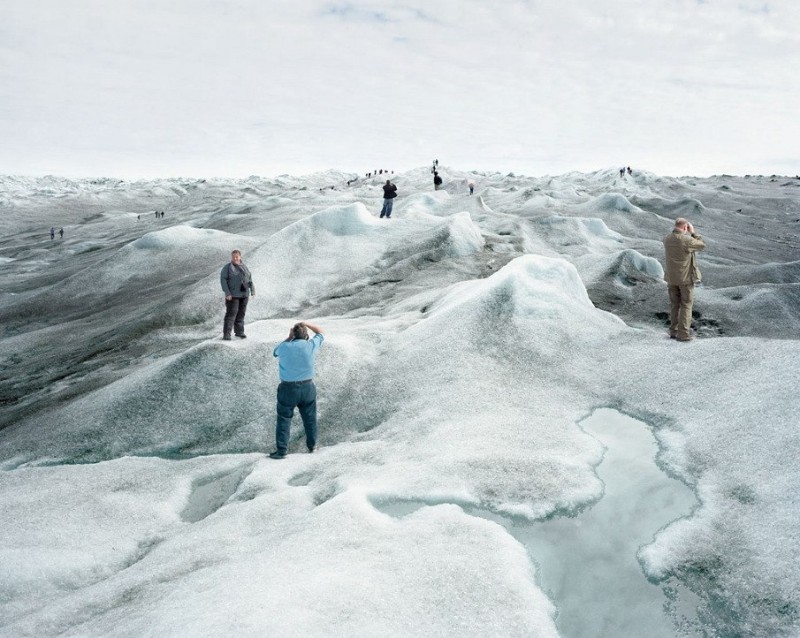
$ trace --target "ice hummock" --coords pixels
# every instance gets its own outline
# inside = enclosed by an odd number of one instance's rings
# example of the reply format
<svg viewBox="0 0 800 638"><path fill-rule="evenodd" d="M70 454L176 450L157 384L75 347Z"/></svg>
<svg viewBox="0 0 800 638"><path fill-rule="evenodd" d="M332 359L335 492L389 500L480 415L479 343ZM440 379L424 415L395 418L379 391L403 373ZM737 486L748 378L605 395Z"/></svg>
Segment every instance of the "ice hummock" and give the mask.
<svg viewBox="0 0 800 638"><path fill-rule="evenodd" d="M800 583L792 552L798 528L797 491L796 380L798 369L797 203L790 191L767 178L672 179L643 173L621 183L612 170L535 178L448 170L444 191L432 192L427 168L395 176L399 194L392 220L378 220L381 179L360 179L348 189L344 173L270 179L141 181L0 178L4 208L0 358L4 407L0 435L0 502L10 515L0 534L1 631L12 634L286 634L556 635L555 613L523 548L498 525L470 517L450 502L532 521L586 510L603 494L595 472L603 448L576 425L598 405L612 405L652 425L660 445L659 465L694 489L701 504L693 516L670 523L640 550L643 574L655 579L677 579L696 594L709 633L790 635L800 624ZM270 350L300 318L314 320L329 331L318 367L322 448L316 455L293 454L280 465L263 457L271 449L276 371ZM697 293L696 342L678 345L665 337L666 287L660 276L661 240L677 213L690 215L710 247L699 259L705 282ZM242 248L259 291L248 310L247 342L220 343L219 271L232 248ZM376 499L443 503L397 522L372 507ZM52 242L44 231L56 222L67 231L63 242ZM145 214L155 208L167 210L162 221ZM467 196L466 178L476 181L476 195ZM304 447L296 431L291 451Z"/></svg>

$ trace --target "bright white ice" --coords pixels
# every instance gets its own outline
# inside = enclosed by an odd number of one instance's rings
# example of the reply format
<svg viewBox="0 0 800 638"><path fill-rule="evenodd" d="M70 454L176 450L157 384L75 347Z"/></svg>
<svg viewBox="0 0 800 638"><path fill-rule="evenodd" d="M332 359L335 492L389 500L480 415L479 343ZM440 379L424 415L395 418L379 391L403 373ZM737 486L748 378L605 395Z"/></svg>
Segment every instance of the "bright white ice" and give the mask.
<svg viewBox="0 0 800 638"><path fill-rule="evenodd" d="M621 180L615 170L539 178L445 170L445 190L433 193L428 168L394 176L399 194L391 221L377 219L382 180L337 173L249 180L78 181L0 177L0 357L3 409L0 424L0 634L11 636L356 635L555 636L565 620L557 589L504 525L468 514L470 507L530 523L603 504L602 444L579 425L597 407L612 406L653 428L659 470L691 488L698 505L642 513L645 538L630 536L631 577L654 592L683 590L708 634L772 636L800 632L800 575L794 554L800 532L796 379L800 371L799 180L767 177L665 178L642 172ZM308 456L296 419L289 458L272 462L277 374L272 348L300 318L327 329L317 365L321 450ZM705 284L697 290L697 340L683 345L667 338L662 315L668 308L660 242L678 215L688 216L709 244L699 261ZM247 310L247 341L222 342L219 271L234 247L243 251L259 292ZM648 631L622 597L614 612L633 637ZM399 519L375 505L409 501L431 505ZM588 559L581 567L587 580L605 571ZM64 240L48 238L52 225L65 228ZM466 178L476 180L476 195L467 195ZM640 453L652 468L655 450Z"/></svg>

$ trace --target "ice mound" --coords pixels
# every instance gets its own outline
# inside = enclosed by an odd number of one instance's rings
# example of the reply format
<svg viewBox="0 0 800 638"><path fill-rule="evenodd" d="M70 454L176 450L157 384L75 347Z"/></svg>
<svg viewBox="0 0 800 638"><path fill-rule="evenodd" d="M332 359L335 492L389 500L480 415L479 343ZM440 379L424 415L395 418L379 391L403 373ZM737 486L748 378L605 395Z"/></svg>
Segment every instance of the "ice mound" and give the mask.
<svg viewBox="0 0 800 638"><path fill-rule="evenodd" d="M152 194L155 196L174 196L172 195L184 196L188 194L187 188L174 183L167 186L156 186L152 188Z"/></svg>
<svg viewBox="0 0 800 638"><path fill-rule="evenodd" d="M481 234L466 212L443 218L419 214L409 221L393 214L391 220L380 220L370 215L362 203L345 207L337 207L314 215L289 226L275 235L252 256L253 276L272 283L266 292L268 300L279 307L295 308L302 298L313 299L324 292L331 294L342 285L349 291L354 286L366 285L366 279L424 252L436 260L479 251L484 243ZM305 264L314 264L313 272L304 268Z"/></svg>
<svg viewBox="0 0 800 638"><path fill-rule="evenodd" d="M236 388L263 368L265 374L272 370L272 363L266 356L272 353L249 351L244 358L229 348L199 346L187 353L147 367L60 409L50 422L21 423L4 438L3 457L13 456L28 463L94 462L126 455L159 455L179 458L199 453L252 451L263 435L262 415L273 407L271 398L253 391L245 402L225 390L225 384L230 383ZM252 358L260 364L251 370L247 360ZM45 436L44 445L36 445L36 438Z"/></svg>
<svg viewBox="0 0 800 638"><path fill-rule="evenodd" d="M441 246L447 256L457 257L464 256L477 252L484 246L484 240L480 230L472 221L470 214L466 212L461 212L453 215L449 218L446 228L446 237Z"/></svg>
<svg viewBox="0 0 800 638"><path fill-rule="evenodd" d="M416 217L420 214L426 215L437 214L441 211L443 199L438 194L428 193L416 193L402 199L399 208L403 210L403 215L412 218Z"/></svg>
<svg viewBox="0 0 800 638"><path fill-rule="evenodd" d="M800 334L800 282L791 284L758 284L711 290L703 290L703 307L708 315L713 315L723 325L726 334L745 335L776 338L786 338L787 335Z"/></svg>
<svg viewBox="0 0 800 638"><path fill-rule="evenodd" d="M590 253L607 253L613 250L618 250L623 238L620 234L609 229L603 220L596 218L552 216L531 220L531 227L535 235L539 237L543 242L558 254L575 256Z"/></svg>
<svg viewBox="0 0 800 638"><path fill-rule="evenodd" d="M754 286L760 284L790 284L800 282L800 260L781 263L768 263L756 265L746 265L733 269L726 265L706 265L703 272L708 272L716 287Z"/></svg>
<svg viewBox="0 0 800 638"><path fill-rule="evenodd" d="M309 218L308 222L303 221L297 222L285 232L290 235L294 226L308 223L316 227L327 231L336 236L347 236L367 233L373 228L380 225L381 221L369 213L363 204L357 203L349 206L329 208L316 214Z"/></svg>
<svg viewBox="0 0 800 638"><path fill-rule="evenodd" d="M587 287L604 282L611 282L626 287L646 282L663 282L664 272L661 262L651 257L647 257L632 249L625 249L613 255L594 256L576 260L576 264Z"/></svg>
<svg viewBox="0 0 800 638"><path fill-rule="evenodd" d="M49 299L62 297L70 304L72 299L104 293L130 294L137 290L152 288L168 281L176 282L176 273L187 272L204 267L211 263L223 263L230 259L230 251L234 248L246 249L260 242L260 240L215 230L194 228L187 226L176 226L148 233L117 251L114 257L77 273L62 282L58 288L47 293Z"/></svg>
<svg viewBox="0 0 800 638"><path fill-rule="evenodd" d="M199 250L204 250L210 245L215 245L230 239L230 234L221 231L195 228L188 226L179 225L148 233L130 244L131 248L142 250L157 250L166 251L176 249L184 249L188 247Z"/></svg>
<svg viewBox="0 0 800 638"><path fill-rule="evenodd" d="M379 474L363 475L373 494L392 499L447 500L484 506L495 511L535 518L559 509L570 510L597 497L601 487L592 477L591 468L598 460L601 451L596 441L575 427L581 404L556 371L566 355L578 362L589 355L596 344L605 342L626 328L616 317L593 308L574 266L563 260L528 255L517 258L487 279L454 284L425 311L426 316L392 339L382 338L386 353L376 363L372 393L378 402L391 397L381 422L362 437L371 441L393 441L393 448L381 457ZM523 485L509 479L505 469L510 465L532 479ZM541 396L560 395L559 409L544 408ZM562 454L566 448L581 451L566 463ZM542 368L554 371L543 378ZM350 481L340 475L340 486Z"/></svg>
<svg viewBox="0 0 800 638"><path fill-rule="evenodd" d="M641 209L631 203L624 195L617 193L605 193L575 207L580 211L601 212L618 211L630 213L644 212Z"/></svg>
<svg viewBox="0 0 800 638"><path fill-rule="evenodd" d="M467 282L457 285L429 310L432 317L458 308L461 313L467 307L475 309L481 306L493 307L498 301L507 305L512 319L535 319L566 315L576 310L587 310L591 313L597 312L591 302L575 267L563 260L533 255L525 255L514 260L487 279L476 282Z"/></svg>
<svg viewBox="0 0 800 638"><path fill-rule="evenodd" d="M411 328L409 333L418 329L437 330L434 326L456 325L465 332L464 338L474 342L473 347L480 351L493 352L502 347L505 332L496 328L504 326L518 338L532 357L559 356L557 350L570 340L576 348L582 343L606 339L625 327L623 322L613 315L596 309L591 301L575 266L562 259L533 255L524 255L513 260L496 273L485 279L456 284L428 309L429 318L418 327ZM548 339L527 338L538 334L548 334Z"/></svg>
<svg viewBox="0 0 800 638"><path fill-rule="evenodd" d="M274 391L278 383L276 362L271 351L285 336L291 321L282 320L248 325L248 340L226 344L217 340L207 341L185 351L144 366L119 380L58 408L44 420L34 417L4 431L0 454L6 468L61 463L87 463L134 455L183 459L204 454L262 452L267 450L274 432ZM359 372L373 356L363 340L340 330L329 337L317 362L317 371L324 379L324 396L319 400L320 419L338 419L338 412L352 409L352 387L354 383L368 383ZM339 435L330 423L327 432L329 443Z"/></svg>
<svg viewBox="0 0 800 638"><path fill-rule="evenodd" d="M560 208L558 200L551 196L544 194L538 194L527 197L517 211L522 214L533 214L543 212L550 213L555 209Z"/></svg>
<svg viewBox="0 0 800 638"><path fill-rule="evenodd" d="M262 245L246 257L245 261L253 274L257 295L248 308L248 318L256 319L297 312L304 308L334 297L342 298L354 295L366 287L386 280L401 281L424 262L435 262L475 253L483 247L483 237L466 211L442 218L420 212L409 219L395 213L390 220L380 220L369 213L362 203L332 207L295 222L273 235ZM219 275L215 273L198 284L190 293L180 309L180 315L212 317L219 315Z"/></svg>
<svg viewBox="0 0 800 638"><path fill-rule="evenodd" d="M659 197L643 197L633 197L632 200L637 205L643 208L657 213L671 220L681 217L690 219L696 218L706 212L706 207L698 199L690 197L685 197L675 200L670 200Z"/></svg>

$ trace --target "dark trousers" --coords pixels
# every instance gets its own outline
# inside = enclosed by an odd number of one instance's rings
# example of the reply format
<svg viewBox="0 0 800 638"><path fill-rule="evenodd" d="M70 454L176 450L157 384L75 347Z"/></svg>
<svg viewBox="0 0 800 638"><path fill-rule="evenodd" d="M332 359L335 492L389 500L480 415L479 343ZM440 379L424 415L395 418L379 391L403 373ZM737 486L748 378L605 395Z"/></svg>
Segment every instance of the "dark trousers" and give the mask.
<svg viewBox="0 0 800 638"><path fill-rule="evenodd" d="M317 428L316 405L316 388L313 381L299 383L295 382L280 382L277 392L276 448L279 453L286 453L288 449L291 422L293 417L295 407L297 407L303 422L306 438L306 444L309 450L316 446Z"/></svg>
<svg viewBox="0 0 800 638"><path fill-rule="evenodd" d="M248 297L234 297L230 300L225 300L226 312L223 327L223 334L230 337L232 328L236 335L244 334L244 322L246 310L248 302Z"/></svg>

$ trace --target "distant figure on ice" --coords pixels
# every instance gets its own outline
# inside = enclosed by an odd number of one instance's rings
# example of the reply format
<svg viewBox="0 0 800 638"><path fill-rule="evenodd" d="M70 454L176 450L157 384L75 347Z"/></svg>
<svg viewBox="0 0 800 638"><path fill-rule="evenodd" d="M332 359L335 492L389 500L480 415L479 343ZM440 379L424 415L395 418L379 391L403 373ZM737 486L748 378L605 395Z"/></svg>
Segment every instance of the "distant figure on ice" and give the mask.
<svg viewBox="0 0 800 638"><path fill-rule="evenodd" d="M439 175L437 171L434 171L434 177L433 181L435 190L439 190L442 184L442 179Z"/></svg>
<svg viewBox="0 0 800 638"><path fill-rule="evenodd" d="M619 169L619 175L620 177L624 177L625 175L625 167Z"/></svg>
<svg viewBox="0 0 800 638"><path fill-rule="evenodd" d="M139 213L137 216L137 221L140 220L141 215Z"/></svg>
<svg viewBox="0 0 800 638"><path fill-rule="evenodd" d="M156 211L154 211L155 215L155 216L158 220L159 216L159 213L156 209Z"/></svg>
<svg viewBox="0 0 800 638"><path fill-rule="evenodd" d="M630 166L628 166L626 170L628 175L631 175L632 177L632 170Z"/></svg>
<svg viewBox="0 0 800 638"><path fill-rule="evenodd" d="M63 239L64 234L64 230L62 226L59 231L60 239Z"/></svg>
<svg viewBox="0 0 800 638"><path fill-rule="evenodd" d="M164 211L161 211L160 216L162 218L164 217L165 213Z"/></svg>
<svg viewBox="0 0 800 638"><path fill-rule="evenodd" d="M278 358L280 382L277 391L276 450L268 455L273 459L283 459L287 457L291 423L295 408L298 408L304 427L308 453L316 451L317 441L316 389L313 380L316 354L324 342L323 329L307 322L299 322L290 329L287 339L276 346L272 355ZM315 333L309 340L309 330Z"/></svg>
<svg viewBox="0 0 800 638"><path fill-rule="evenodd" d="M231 254L231 261L222 268L220 277L222 289L225 295L226 312L223 325L223 340L231 340L231 329L238 338L245 339L244 320L249 297L255 297L256 292L250 271L242 261L241 251L235 249Z"/></svg>
<svg viewBox="0 0 800 638"><path fill-rule="evenodd" d="M470 180L468 183L469 193L471 195L473 195L474 189L474 182Z"/></svg>
<svg viewBox="0 0 800 638"><path fill-rule="evenodd" d="M695 232L692 224L683 218L678 218L671 233L663 239L666 260L665 279L668 284L670 303L670 337L683 342L693 339L690 333L695 282L701 282L701 275L696 263L696 253L705 249L705 245L701 236Z"/></svg>
<svg viewBox="0 0 800 638"><path fill-rule="evenodd" d="M55 236L55 228L51 226L50 233L51 240L53 240Z"/></svg>
<svg viewBox="0 0 800 638"><path fill-rule="evenodd" d="M393 205L393 200L397 195L396 193L397 189L396 185L392 184L390 180L387 179L386 183L383 187L384 195L384 203L380 214L380 218L386 217L388 220L391 216Z"/></svg>

